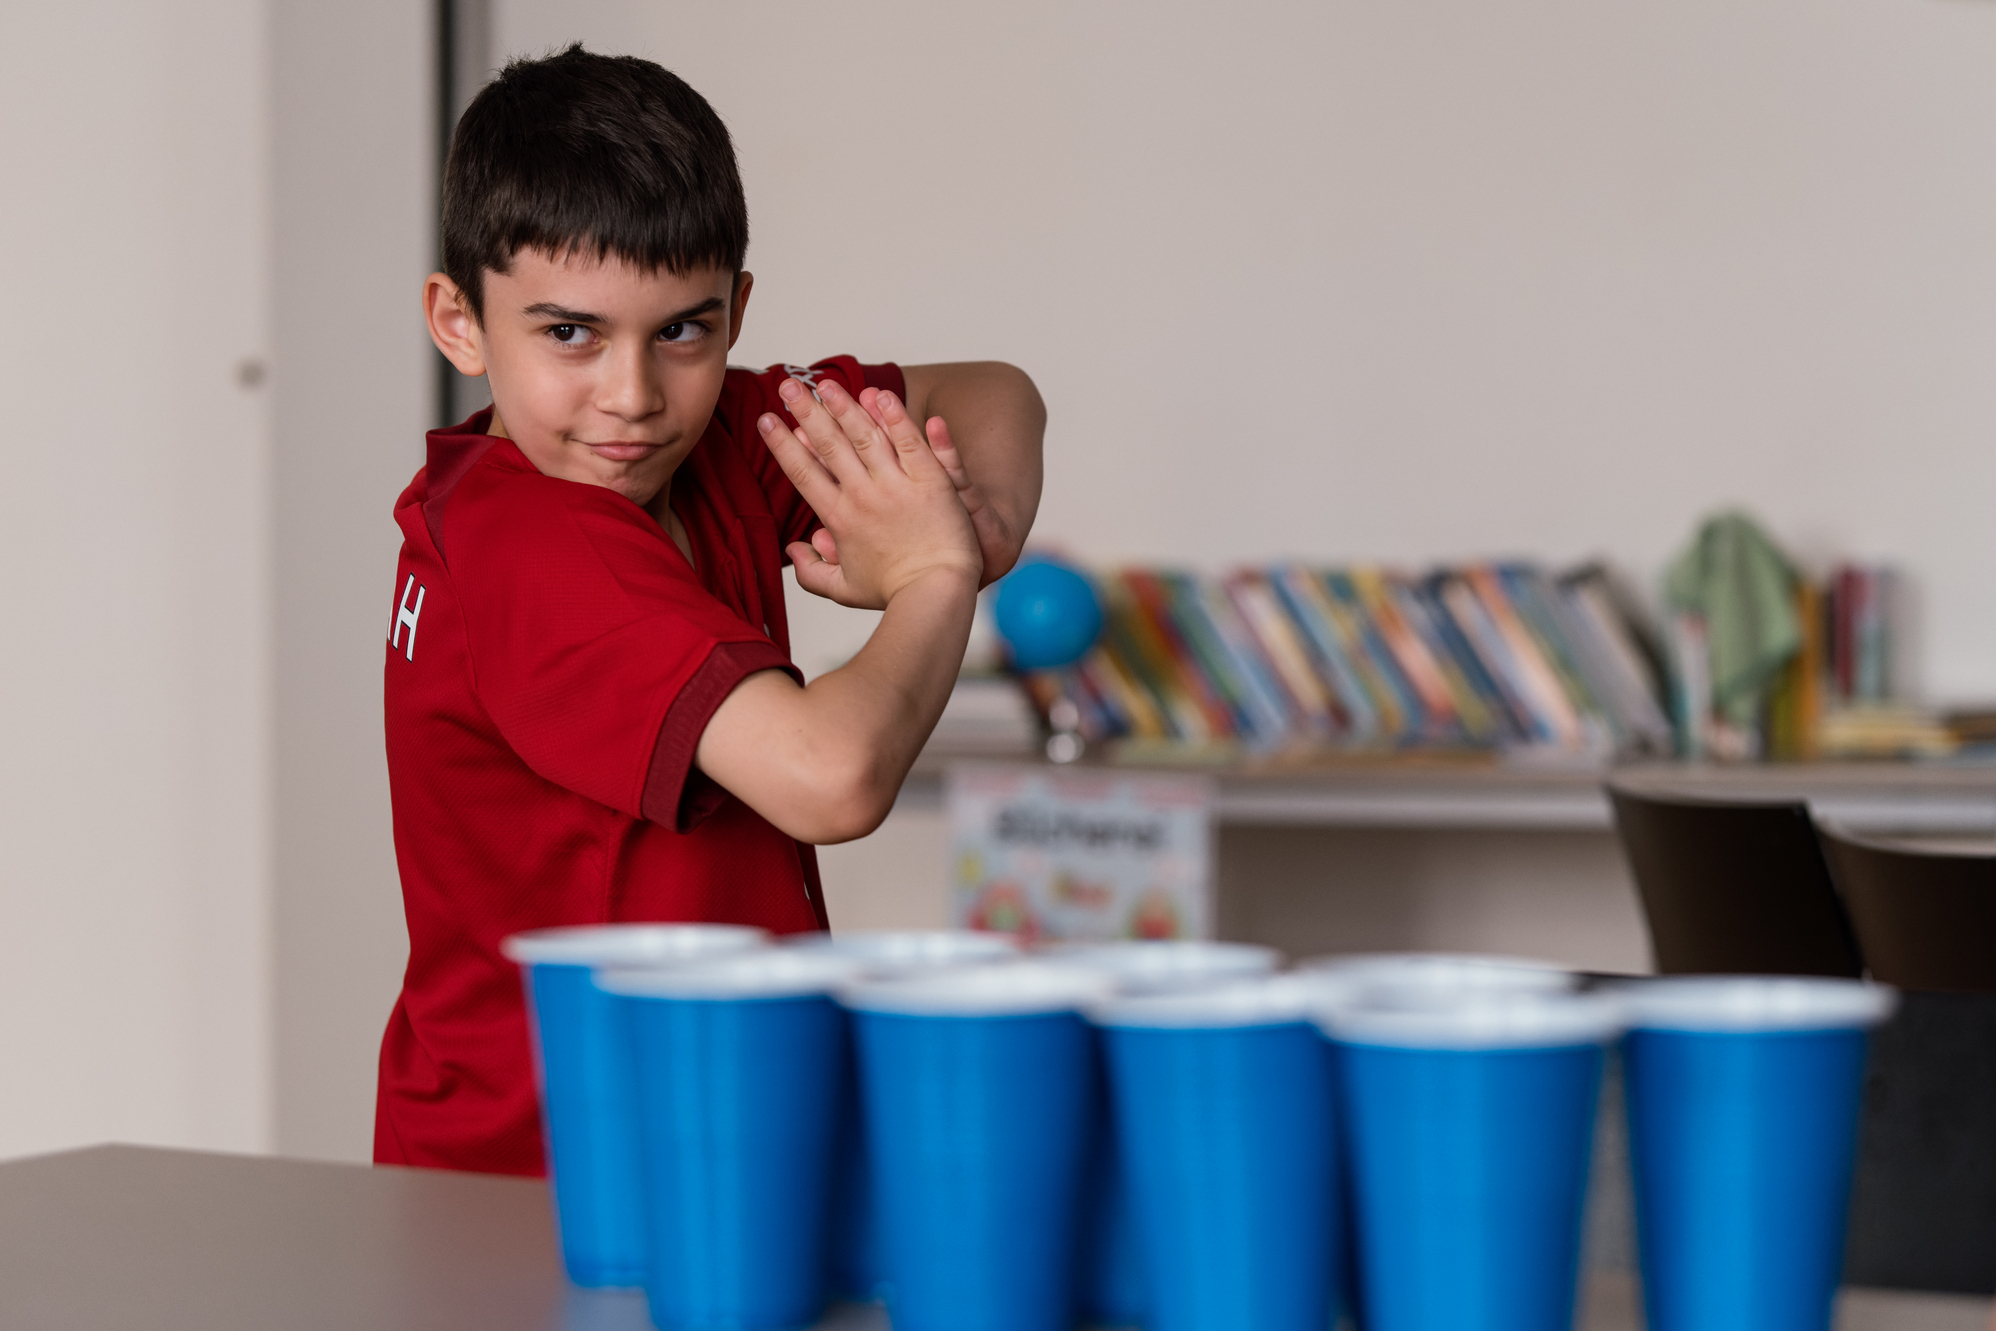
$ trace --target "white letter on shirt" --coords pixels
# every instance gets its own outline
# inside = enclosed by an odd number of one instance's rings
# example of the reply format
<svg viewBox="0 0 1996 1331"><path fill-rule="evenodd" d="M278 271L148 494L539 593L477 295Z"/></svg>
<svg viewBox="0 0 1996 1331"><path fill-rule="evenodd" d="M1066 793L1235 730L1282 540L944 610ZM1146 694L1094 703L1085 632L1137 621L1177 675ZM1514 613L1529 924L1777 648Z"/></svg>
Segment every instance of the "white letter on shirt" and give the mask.
<svg viewBox="0 0 1996 1331"><path fill-rule="evenodd" d="M406 627L408 634L406 658L413 663L414 645L418 620L426 593L426 587L416 585L415 576L411 573L400 600L395 621L391 628L390 644L391 649L402 646L401 637L402 630ZM413 604L409 601L412 589L415 594Z"/></svg>

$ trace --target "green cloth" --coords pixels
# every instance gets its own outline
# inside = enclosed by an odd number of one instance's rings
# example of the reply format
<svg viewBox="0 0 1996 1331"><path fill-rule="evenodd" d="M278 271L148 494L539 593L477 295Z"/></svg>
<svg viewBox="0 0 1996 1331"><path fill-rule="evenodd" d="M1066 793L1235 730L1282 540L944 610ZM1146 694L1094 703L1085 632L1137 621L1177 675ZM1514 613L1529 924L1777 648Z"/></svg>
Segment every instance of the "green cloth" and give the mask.
<svg viewBox="0 0 1996 1331"><path fill-rule="evenodd" d="M1801 646L1801 629L1796 610L1796 571L1760 528L1743 513L1723 513L1704 522L1691 545L1668 570L1664 594L1672 609L1702 615L1706 626L1714 707L1729 723L1744 730L1755 726L1771 686Z"/></svg>

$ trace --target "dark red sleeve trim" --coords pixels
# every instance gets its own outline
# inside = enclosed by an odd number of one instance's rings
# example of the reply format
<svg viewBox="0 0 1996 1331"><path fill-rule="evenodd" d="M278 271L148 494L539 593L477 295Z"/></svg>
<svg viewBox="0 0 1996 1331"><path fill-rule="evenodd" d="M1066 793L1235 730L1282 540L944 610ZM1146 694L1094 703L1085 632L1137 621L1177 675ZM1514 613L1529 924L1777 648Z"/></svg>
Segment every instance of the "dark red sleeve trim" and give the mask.
<svg viewBox="0 0 1996 1331"><path fill-rule="evenodd" d="M866 386L892 393L906 403L905 377L899 365L894 363L882 363L871 365L861 365L860 369Z"/></svg>
<svg viewBox="0 0 1996 1331"><path fill-rule="evenodd" d="M779 648L768 642L726 642L717 644L691 679L683 686L669 708L657 738L639 806L645 819L683 833L695 827L725 799L727 793L694 769L693 762L699 739L719 705L747 675L769 669L781 669L803 684L801 674Z"/></svg>

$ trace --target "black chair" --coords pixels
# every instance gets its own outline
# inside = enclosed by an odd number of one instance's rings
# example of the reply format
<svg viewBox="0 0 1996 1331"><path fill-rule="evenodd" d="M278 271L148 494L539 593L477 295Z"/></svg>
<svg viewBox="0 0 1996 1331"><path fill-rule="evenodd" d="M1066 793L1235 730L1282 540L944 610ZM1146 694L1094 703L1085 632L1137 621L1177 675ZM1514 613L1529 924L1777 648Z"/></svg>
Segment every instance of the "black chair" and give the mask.
<svg viewBox="0 0 1996 1331"><path fill-rule="evenodd" d="M1864 838L1838 828L1820 829L1828 861L1873 979L1905 989L1996 995L1996 848L1984 853L1918 848L1916 844Z"/></svg>
<svg viewBox="0 0 1996 1331"><path fill-rule="evenodd" d="M1865 1124L1854 1189L1847 1278L1860 1283L1984 1294L1996 1292L1996 853L1961 852L1861 837L1824 826L1821 840L1873 977L1902 989L1900 1012L1873 1039Z"/></svg>
<svg viewBox="0 0 1996 1331"><path fill-rule="evenodd" d="M1610 781L1607 786L1620 839L1642 900L1658 974L1734 973L1860 976L1865 966L1832 878L1806 804L1800 803L1727 803L1640 793Z"/></svg>

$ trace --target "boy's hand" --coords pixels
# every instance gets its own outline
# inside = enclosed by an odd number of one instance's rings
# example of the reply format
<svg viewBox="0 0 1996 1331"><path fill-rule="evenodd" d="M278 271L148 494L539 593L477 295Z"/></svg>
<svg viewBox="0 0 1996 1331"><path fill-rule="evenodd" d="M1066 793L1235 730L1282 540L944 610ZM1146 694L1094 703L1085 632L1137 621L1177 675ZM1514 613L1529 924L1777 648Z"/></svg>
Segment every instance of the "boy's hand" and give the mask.
<svg viewBox="0 0 1996 1331"><path fill-rule="evenodd" d="M982 563L979 587L990 585L1010 570L1017 560L1020 544L1008 521L987 498L961 462L944 418L932 415L925 425L928 444L956 489L976 534ZM823 561L837 565L839 556L836 539L823 527L812 535L812 544ZM880 406L881 390L866 388L858 399L875 421L885 426L885 419Z"/></svg>
<svg viewBox="0 0 1996 1331"><path fill-rule="evenodd" d="M976 534L983 565L979 586L989 585L1011 569L1017 558L1020 541L1005 518L989 500L966 470L957 452L946 421L940 416L931 416L926 423L926 435L931 449L955 487ZM860 395L860 402L879 420L879 390L867 388Z"/></svg>
<svg viewBox="0 0 1996 1331"><path fill-rule="evenodd" d="M796 542L788 547L800 587L854 608L883 609L904 587L936 572L979 582L984 559L980 539L954 478L894 394L880 393L864 407L835 382L821 381L817 400L793 378L778 388L801 429L794 433L772 412L757 423L773 456L825 526L812 543Z"/></svg>

